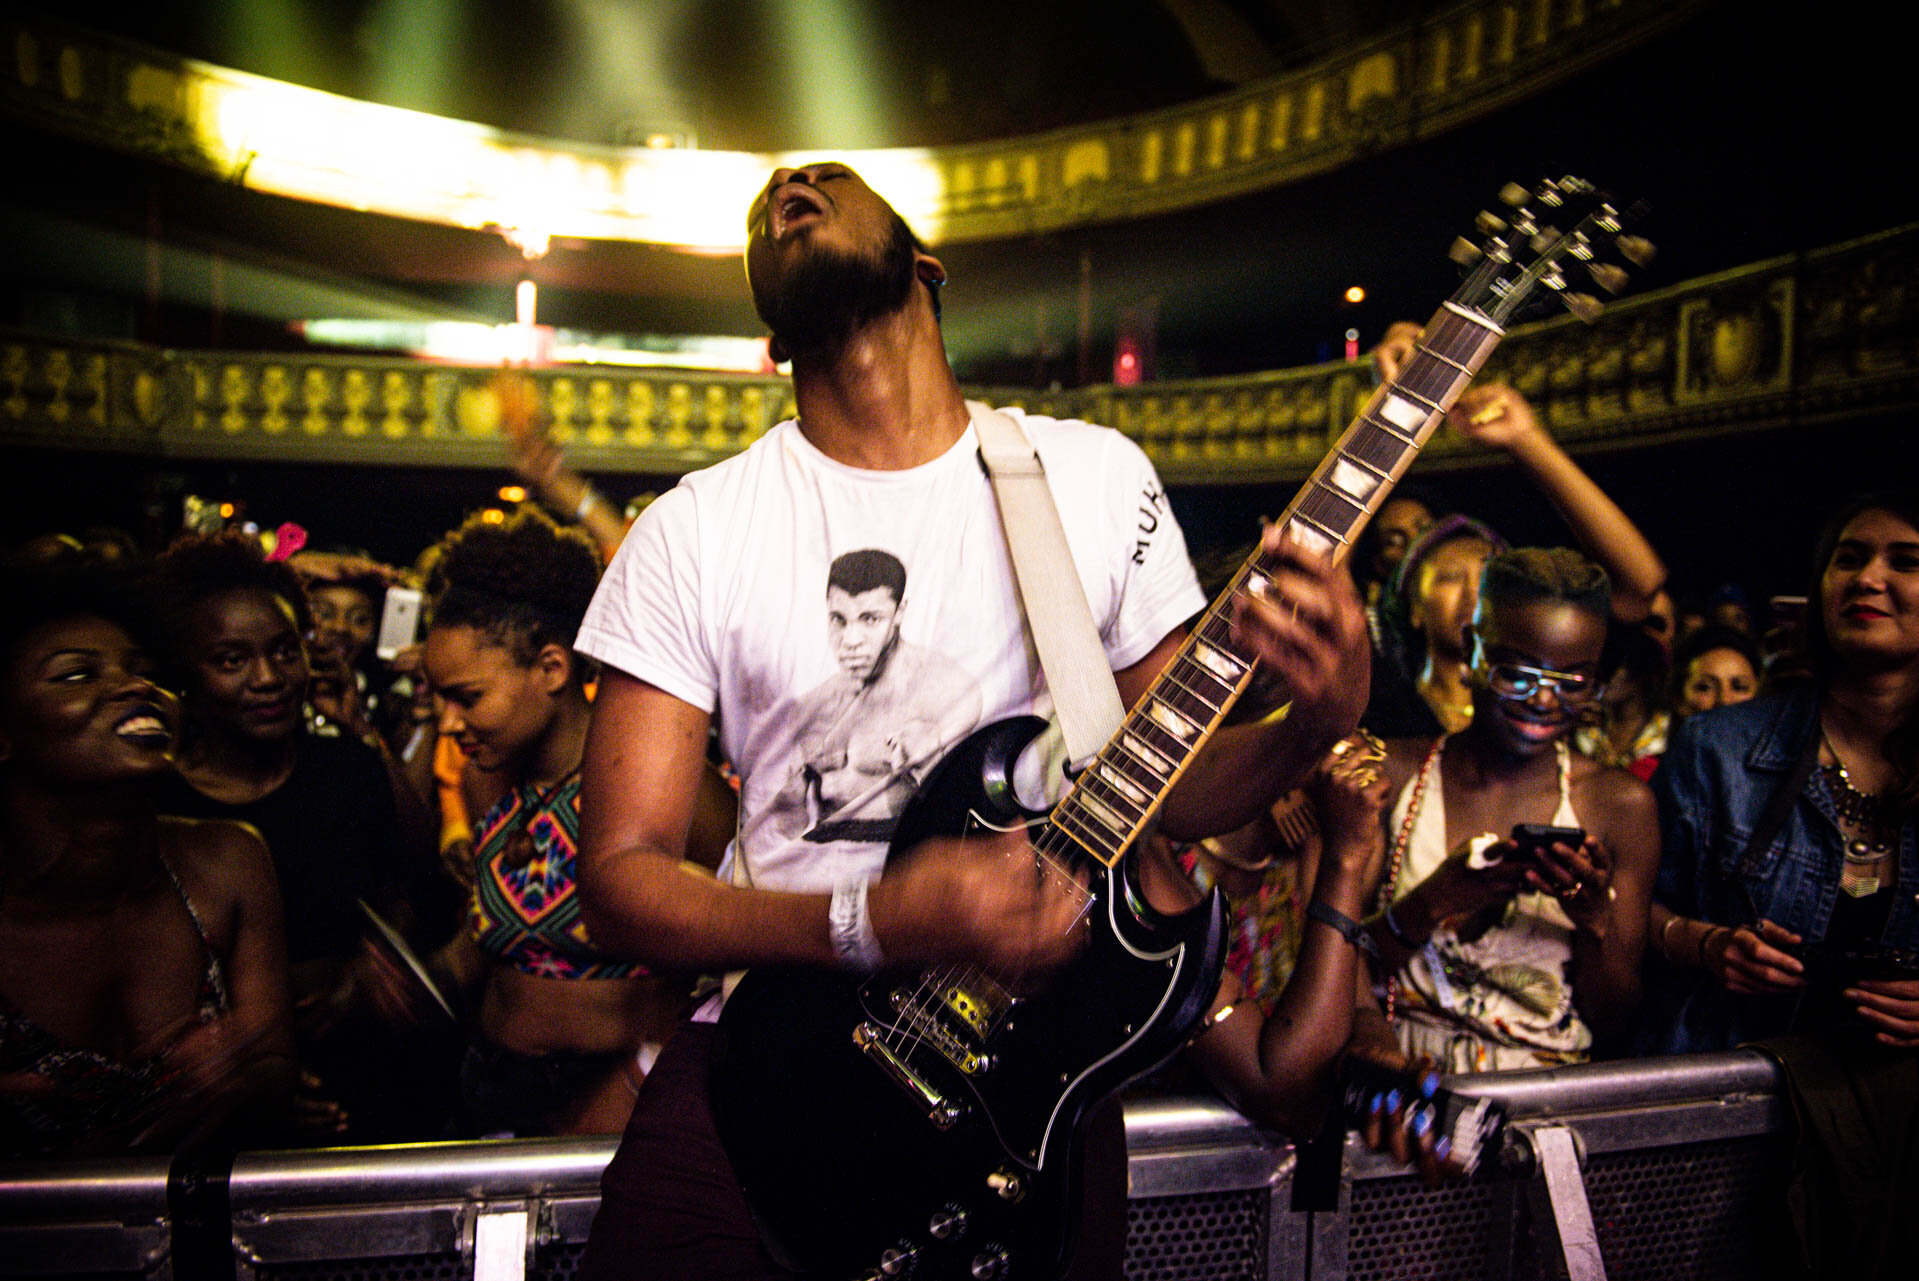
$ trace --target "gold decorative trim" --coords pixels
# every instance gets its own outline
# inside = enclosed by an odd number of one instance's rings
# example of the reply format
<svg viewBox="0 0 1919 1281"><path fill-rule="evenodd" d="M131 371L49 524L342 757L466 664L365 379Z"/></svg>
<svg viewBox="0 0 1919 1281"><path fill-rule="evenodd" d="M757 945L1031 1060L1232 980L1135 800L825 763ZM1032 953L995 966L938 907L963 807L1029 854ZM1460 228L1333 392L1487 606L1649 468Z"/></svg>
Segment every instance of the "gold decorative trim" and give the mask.
<svg viewBox="0 0 1919 1281"><path fill-rule="evenodd" d="M1509 380L1537 404L1554 434L1575 451L1622 448L1743 430L1878 414L1919 402L1919 222L1802 256L1773 259L1612 305L1591 327L1566 318L1514 328L1481 376ZM0 334L0 440L11 445L112 450L176 457L499 468L505 464L504 446L477 395L494 370L397 359L179 351ZM1372 389L1369 368L1343 362L1226 378L1046 392L1015 388L969 388L973 398L1111 425L1140 442L1169 484L1296 482L1308 475ZM556 437L584 470L674 476L721 460L795 412L790 383L780 378L561 367L531 373ZM1475 468L1498 460L1443 431L1421 456L1420 468Z"/></svg>
<svg viewBox="0 0 1919 1281"><path fill-rule="evenodd" d="M774 164L818 157L592 146L526 136L331 95L68 28L40 15L21 15L5 27L13 53L10 73L0 73L0 112L13 120L274 194L462 227L495 229L540 252L557 236L737 249L740 210ZM926 239L938 243L1014 236L1167 213L1297 181L1389 147L1428 137L1538 92L1671 27L1702 7L1703 0L1471 0L1334 52L1308 66L1182 106L1046 133L963 146L842 153L865 171Z"/></svg>

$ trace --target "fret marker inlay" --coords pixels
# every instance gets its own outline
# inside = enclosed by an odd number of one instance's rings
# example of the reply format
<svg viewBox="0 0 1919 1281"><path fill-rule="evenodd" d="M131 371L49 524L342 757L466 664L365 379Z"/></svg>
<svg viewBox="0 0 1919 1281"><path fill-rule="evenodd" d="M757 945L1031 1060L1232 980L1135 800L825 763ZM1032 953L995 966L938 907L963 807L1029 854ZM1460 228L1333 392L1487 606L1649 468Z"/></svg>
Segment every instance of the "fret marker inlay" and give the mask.
<svg viewBox="0 0 1919 1281"><path fill-rule="evenodd" d="M1148 794L1136 786L1122 774L1101 761L1096 766L1095 772L1102 782L1136 805L1143 807L1149 804L1151 799Z"/></svg>
<svg viewBox="0 0 1919 1281"><path fill-rule="evenodd" d="M1327 535L1304 520L1296 518L1288 523L1288 535L1312 553L1319 555L1327 555L1334 546L1334 540Z"/></svg>
<svg viewBox="0 0 1919 1281"><path fill-rule="evenodd" d="M1410 434L1414 434L1433 413L1425 406L1418 405L1397 394L1388 394L1378 412L1378 416Z"/></svg>
<svg viewBox="0 0 1919 1281"><path fill-rule="evenodd" d="M1361 503L1365 503L1379 484L1379 477L1341 456L1333 467L1330 478L1333 485Z"/></svg>
<svg viewBox="0 0 1919 1281"><path fill-rule="evenodd" d="M1245 669L1244 665L1230 656L1202 642L1196 642L1193 649L1194 659L1229 684L1236 684Z"/></svg>
<svg viewBox="0 0 1919 1281"><path fill-rule="evenodd" d="M1154 721L1167 731L1183 741L1190 741L1197 735L1199 727L1166 704L1154 698L1149 706L1149 714Z"/></svg>
<svg viewBox="0 0 1919 1281"><path fill-rule="evenodd" d="M1156 750L1135 735L1125 734L1122 741L1127 751L1137 760L1162 778L1170 776L1174 764Z"/></svg>
<svg viewBox="0 0 1919 1281"><path fill-rule="evenodd" d="M1130 825L1119 817L1114 811L1082 792L1075 795L1074 801L1077 806L1089 813L1107 827L1109 831L1119 834L1127 832Z"/></svg>

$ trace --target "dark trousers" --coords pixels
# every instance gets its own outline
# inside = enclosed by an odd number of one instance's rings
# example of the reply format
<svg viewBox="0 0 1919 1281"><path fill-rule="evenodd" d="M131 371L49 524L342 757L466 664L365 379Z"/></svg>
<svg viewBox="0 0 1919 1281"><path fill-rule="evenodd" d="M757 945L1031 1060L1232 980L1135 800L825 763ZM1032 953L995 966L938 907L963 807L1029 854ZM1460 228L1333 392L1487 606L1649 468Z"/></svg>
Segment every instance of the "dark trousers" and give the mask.
<svg viewBox="0 0 1919 1281"><path fill-rule="evenodd" d="M720 1143L708 1102L708 1073L717 1029L710 1024L686 1023L669 1040L643 1084L618 1151L602 1177L602 1202L593 1224L579 1275L582 1281L789 1281L796 1275L775 1265L762 1249L732 1167ZM1079 1251L1068 1281L1117 1281L1121 1273L1125 1226L1125 1153L1122 1115L1115 1101L1096 1114L1086 1144L1086 1192Z"/></svg>

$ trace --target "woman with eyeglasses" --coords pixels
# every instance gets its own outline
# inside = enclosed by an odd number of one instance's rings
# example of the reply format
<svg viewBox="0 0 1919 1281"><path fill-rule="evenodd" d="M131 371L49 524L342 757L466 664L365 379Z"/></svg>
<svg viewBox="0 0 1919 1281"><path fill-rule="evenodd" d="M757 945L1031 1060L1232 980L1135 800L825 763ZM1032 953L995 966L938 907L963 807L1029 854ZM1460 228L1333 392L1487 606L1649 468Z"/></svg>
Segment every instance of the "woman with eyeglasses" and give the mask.
<svg viewBox="0 0 1919 1281"><path fill-rule="evenodd" d="M1354 1047L1373 1058L1427 1056L1449 1073L1543 1067L1588 1059L1595 1031L1631 1012L1638 998L1638 970L1658 849L1652 794L1637 778L1569 751L1568 739L1597 696L1610 593L1605 571L1568 549L1525 549L1499 553L1485 564L1469 636L1472 720L1455 734L1389 743L1386 771L1397 797L1387 824L1388 857L1370 930L1381 954L1383 1009L1360 1013ZM1514 839L1523 823L1564 830L1530 841Z"/></svg>

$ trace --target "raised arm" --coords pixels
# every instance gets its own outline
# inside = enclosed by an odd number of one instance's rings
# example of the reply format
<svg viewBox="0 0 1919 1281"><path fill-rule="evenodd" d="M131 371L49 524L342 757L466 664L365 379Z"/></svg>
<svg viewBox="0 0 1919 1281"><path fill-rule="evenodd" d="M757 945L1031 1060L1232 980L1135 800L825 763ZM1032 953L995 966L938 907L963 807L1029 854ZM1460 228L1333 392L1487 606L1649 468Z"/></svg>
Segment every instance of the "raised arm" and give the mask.
<svg viewBox="0 0 1919 1281"><path fill-rule="evenodd" d="M1230 974L1215 1008L1234 1007L1197 1038L1191 1050L1195 1063L1234 1106L1256 1120L1296 1136L1309 1137L1320 1129L1333 1094L1333 1072L1351 1033L1355 987L1368 976L1347 928L1354 934L1385 846L1381 818L1388 786L1371 761L1349 753L1314 786L1322 833L1320 862L1299 954L1289 982L1266 1015L1236 988ZM1182 879L1176 892L1183 901L1193 901L1197 892ZM1156 859L1146 865L1158 878L1167 875L1163 863Z"/></svg>
<svg viewBox="0 0 1919 1281"><path fill-rule="evenodd" d="M1645 619L1666 579L1666 569L1653 547L1627 515L1552 438L1534 410L1521 394L1506 384L1488 383L1466 389L1447 418L1450 426L1466 438L1505 452L1551 502L1584 550L1606 569L1613 583L1613 616L1633 624ZM1419 326L1403 321L1392 325L1373 354L1382 377L1391 379L1409 355L1419 333Z"/></svg>

